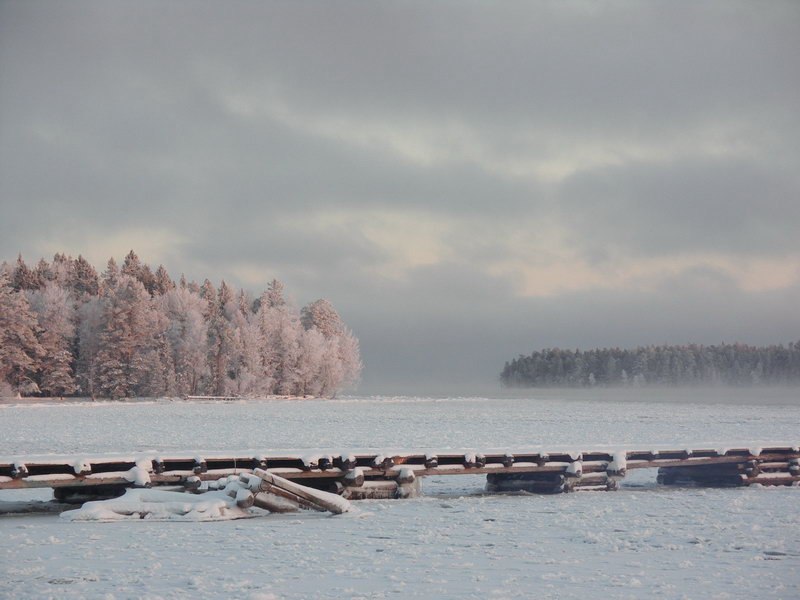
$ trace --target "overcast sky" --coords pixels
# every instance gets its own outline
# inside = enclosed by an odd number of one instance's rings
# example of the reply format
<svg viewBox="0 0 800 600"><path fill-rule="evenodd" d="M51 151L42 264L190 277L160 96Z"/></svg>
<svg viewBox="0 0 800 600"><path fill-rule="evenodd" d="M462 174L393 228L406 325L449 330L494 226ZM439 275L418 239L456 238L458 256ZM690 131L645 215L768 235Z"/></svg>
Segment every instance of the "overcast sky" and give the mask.
<svg viewBox="0 0 800 600"><path fill-rule="evenodd" d="M800 338L800 2L265 2L0 2L0 260L22 254L31 262L59 251L87 256L99 266L134 247L143 260L195 278L226 279L258 293L273 276L282 279L299 305L319 297L330 298L362 342L365 392L468 391L493 384L505 360L538 348L663 343L784 342Z"/></svg>

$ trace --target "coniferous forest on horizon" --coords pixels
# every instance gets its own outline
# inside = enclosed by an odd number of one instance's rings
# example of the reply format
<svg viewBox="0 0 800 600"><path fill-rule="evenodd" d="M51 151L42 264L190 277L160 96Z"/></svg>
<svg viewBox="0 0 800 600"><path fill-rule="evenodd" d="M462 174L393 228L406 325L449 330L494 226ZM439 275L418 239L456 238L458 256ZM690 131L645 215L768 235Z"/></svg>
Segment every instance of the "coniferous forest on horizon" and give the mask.
<svg viewBox="0 0 800 600"><path fill-rule="evenodd" d="M176 283L161 265L154 271L131 250L120 267L112 257L101 274L85 258L56 254L50 263L43 259L31 267L19 256L15 263L0 263L0 396L82 396L118 398L204 395L245 397L286 396L331 396L358 381L362 367L358 341L328 300L320 299L298 310L286 299L282 283L273 279L258 299L223 282L217 287L207 279L202 284L181 277Z"/></svg>
<svg viewBox="0 0 800 600"><path fill-rule="evenodd" d="M510 387L579 387L610 386L759 385L800 385L800 341L785 345L755 346L737 343L713 345L672 345L642 346L631 349L605 348L582 351L554 348L535 351L506 363L500 375L501 384Z"/></svg>

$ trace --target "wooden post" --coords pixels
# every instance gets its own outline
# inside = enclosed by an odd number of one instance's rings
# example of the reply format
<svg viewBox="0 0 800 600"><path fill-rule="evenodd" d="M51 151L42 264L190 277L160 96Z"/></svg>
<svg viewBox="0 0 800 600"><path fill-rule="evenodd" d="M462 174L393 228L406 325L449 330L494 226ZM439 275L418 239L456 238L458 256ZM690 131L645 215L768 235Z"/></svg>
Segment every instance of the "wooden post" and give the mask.
<svg viewBox="0 0 800 600"><path fill-rule="evenodd" d="M404 499L416 497L420 494L421 487L419 479L416 476L412 468L401 468L395 480L397 483L397 488L396 497L400 499Z"/></svg>

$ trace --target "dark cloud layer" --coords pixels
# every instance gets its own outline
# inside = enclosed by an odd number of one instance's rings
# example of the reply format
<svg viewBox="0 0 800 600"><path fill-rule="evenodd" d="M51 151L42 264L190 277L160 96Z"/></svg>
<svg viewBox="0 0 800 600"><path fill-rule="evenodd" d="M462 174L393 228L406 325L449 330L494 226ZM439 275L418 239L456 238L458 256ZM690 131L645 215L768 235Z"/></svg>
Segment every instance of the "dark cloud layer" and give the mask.
<svg viewBox="0 0 800 600"><path fill-rule="evenodd" d="M0 10L0 257L13 258L19 250L32 259L58 249L99 259L135 246L147 260L194 277L226 278L256 291L274 276L282 278L300 303L322 295L331 298L363 341L366 389L451 385L466 390L477 381L491 381L505 359L541 346L627 345L653 342L784 341L800 336L800 176L800 83L795 62L800 50L800 7L796 2L560 3L403 2L395 4L262 2L2 2Z"/></svg>

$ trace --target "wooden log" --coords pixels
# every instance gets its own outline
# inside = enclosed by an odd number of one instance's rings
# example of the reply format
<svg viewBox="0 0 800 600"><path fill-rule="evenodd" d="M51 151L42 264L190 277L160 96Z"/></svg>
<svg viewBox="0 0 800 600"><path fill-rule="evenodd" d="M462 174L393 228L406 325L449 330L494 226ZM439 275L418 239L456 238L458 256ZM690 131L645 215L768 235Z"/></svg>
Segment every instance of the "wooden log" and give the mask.
<svg viewBox="0 0 800 600"><path fill-rule="evenodd" d="M243 508L251 508L254 504L254 494L248 489L242 486L231 486L226 489L226 493L229 497L234 498L238 507Z"/></svg>
<svg viewBox="0 0 800 600"><path fill-rule="evenodd" d="M344 471L350 471L356 468L357 464L357 460L356 456L352 454L342 455L338 458L339 459L334 461L334 464Z"/></svg>
<svg viewBox="0 0 800 600"><path fill-rule="evenodd" d="M337 496L341 496L343 494L345 486L341 481L337 480L327 480L325 486L325 491L326 491Z"/></svg>
<svg viewBox="0 0 800 600"><path fill-rule="evenodd" d="M765 486L788 486L800 484L800 476L796 476L786 473L771 473L767 474L761 474L752 478L745 478L742 484L745 485L753 485L757 484Z"/></svg>
<svg viewBox="0 0 800 600"><path fill-rule="evenodd" d="M202 458L198 457L194 459L194 465L192 471L196 474L204 473L208 471L207 462Z"/></svg>
<svg viewBox="0 0 800 600"><path fill-rule="evenodd" d="M327 510L319 505L312 502L298 495L268 483L264 485L264 493L273 494L296 504L303 508L320 512L327 512Z"/></svg>
<svg viewBox="0 0 800 600"><path fill-rule="evenodd" d="M91 474L92 470L91 464L87 461L81 460L77 461L73 464L73 469L75 474L81 476Z"/></svg>
<svg viewBox="0 0 800 600"><path fill-rule="evenodd" d="M373 468L386 471L390 470L395 464L393 458L382 455L378 455L373 459L372 464Z"/></svg>
<svg viewBox="0 0 800 600"><path fill-rule="evenodd" d="M697 453L693 453L692 457L685 459L662 459L644 460L628 457L627 469L633 469L664 467L691 467L705 465L737 464L753 459L757 459L762 462L766 462L786 460L786 456L773 454L769 454L765 451L757 457L751 456L731 456L725 455L714 457L697 457ZM636 456L642 453L628 453Z"/></svg>
<svg viewBox="0 0 800 600"><path fill-rule="evenodd" d="M413 483L417 479L413 469L407 468L401 468L395 478L398 484L404 484Z"/></svg>
<svg viewBox="0 0 800 600"><path fill-rule="evenodd" d="M468 453L464 455L463 462L464 467L468 469L481 468L485 467L486 463L486 457L482 454Z"/></svg>
<svg viewBox="0 0 800 600"><path fill-rule="evenodd" d="M349 510L349 504L339 496L310 488L301 485L260 469L255 469L253 474L262 480L261 491L267 491L282 490L303 499L308 502L334 514L340 514Z"/></svg>
<svg viewBox="0 0 800 600"><path fill-rule="evenodd" d="M606 471L609 476L616 477L625 477L627 470L627 457L625 452L617 452L612 455L612 460L607 463L606 467Z"/></svg>
<svg viewBox="0 0 800 600"><path fill-rule="evenodd" d="M297 512L300 508L300 504L281 496L266 492L260 492L253 495L254 502L254 506L275 513L280 513Z"/></svg>
<svg viewBox="0 0 800 600"><path fill-rule="evenodd" d="M195 476L191 476L187 478L183 481L184 488L188 491L200 491L203 481L199 477Z"/></svg>
<svg viewBox="0 0 800 600"><path fill-rule="evenodd" d="M569 464L565 470L565 476L569 479L580 479L583 474L583 468L582 461L577 460Z"/></svg>
<svg viewBox="0 0 800 600"><path fill-rule="evenodd" d="M755 477L761 472L759 460L751 460L744 463L744 473L749 477Z"/></svg>
<svg viewBox="0 0 800 600"><path fill-rule="evenodd" d="M29 474L27 467L24 463L20 462L15 462L11 470L11 477L14 479L19 479L27 477Z"/></svg>
<svg viewBox="0 0 800 600"><path fill-rule="evenodd" d="M345 486L356 487L363 486L365 479L363 470L359 468L356 468L346 473L343 482Z"/></svg>
<svg viewBox="0 0 800 600"><path fill-rule="evenodd" d="M406 499L418 497L421 493L421 480L416 478L409 481L399 482L398 483L396 494L396 498L401 499Z"/></svg>
<svg viewBox="0 0 800 600"><path fill-rule="evenodd" d="M343 497L349 500L395 499L398 495L398 485L396 481L392 480L369 480L364 482L362 486L350 486L346 487L343 493Z"/></svg>
<svg viewBox="0 0 800 600"><path fill-rule="evenodd" d="M439 463L437 455L426 454L424 460L424 464L427 469L432 469L438 467Z"/></svg>

